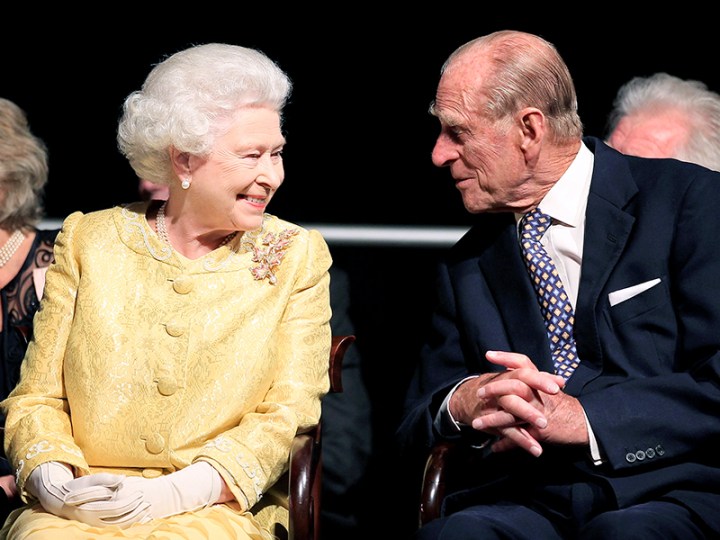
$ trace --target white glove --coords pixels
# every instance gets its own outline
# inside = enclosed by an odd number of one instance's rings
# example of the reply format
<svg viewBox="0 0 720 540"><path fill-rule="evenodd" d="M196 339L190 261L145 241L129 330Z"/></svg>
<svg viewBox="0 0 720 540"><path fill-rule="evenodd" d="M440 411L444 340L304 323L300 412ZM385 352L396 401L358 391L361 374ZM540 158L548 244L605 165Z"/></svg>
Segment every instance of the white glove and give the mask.
<svg viewBox="0 0 720 540"><path fill-rule="evenodd" d="M133 500L140 495L143 502L148 504L147 513L138 513L134 518L134 522L145 523L151 520L196 510L214 504L219 500L223 481L216 469L206 462L200 461L174 473L156 478L148 479L141 477L126 477L122 482L115 498L119 501L124 499Z"/></svg>
<svg viewBox="0 0 720 540"><path fill-rule="evenodd" d="M94 526L121 525L129 520L131 524L139 519L143 519L148 514L148 505L144 504L141 497L125 497L119 501L115 496L125 476L103 473L95 474L75 479L69 468L58 462L47 462L40 465L32 471L27 480L25 486L28 492L35 496L46 511L58 516L79 521Z"/></svg>

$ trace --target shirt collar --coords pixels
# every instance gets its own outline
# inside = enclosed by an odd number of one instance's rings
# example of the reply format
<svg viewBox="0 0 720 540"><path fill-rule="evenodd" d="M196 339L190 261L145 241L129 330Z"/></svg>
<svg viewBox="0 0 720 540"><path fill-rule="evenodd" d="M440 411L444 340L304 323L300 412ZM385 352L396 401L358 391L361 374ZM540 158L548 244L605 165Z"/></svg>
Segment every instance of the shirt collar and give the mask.
<svg viewBox="0 0 720 540"><path fill-rule="evenodd" d="M545 196L539 206L543 213L550 215L553 219L571 227L583 227L586 205L594 162L594 155L583 142L578 152L570 166Z"/></svg>

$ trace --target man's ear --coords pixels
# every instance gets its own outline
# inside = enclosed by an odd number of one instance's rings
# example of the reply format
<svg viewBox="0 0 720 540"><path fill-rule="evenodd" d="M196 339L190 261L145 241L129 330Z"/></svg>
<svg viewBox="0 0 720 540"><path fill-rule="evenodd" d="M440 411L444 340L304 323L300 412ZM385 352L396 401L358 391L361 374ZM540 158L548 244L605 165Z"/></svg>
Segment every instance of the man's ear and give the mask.
<svg viewBox="0 0 720 540"><path fill-rule="evenodd" d="M528 107L521 110L517 113L517 118L520 128L522 136L521 147L522 151L529 155L528 158L530 160L535 157L541 146L545 134L546 126L546 120L544 114L539 109L532 107Z"/></svg>

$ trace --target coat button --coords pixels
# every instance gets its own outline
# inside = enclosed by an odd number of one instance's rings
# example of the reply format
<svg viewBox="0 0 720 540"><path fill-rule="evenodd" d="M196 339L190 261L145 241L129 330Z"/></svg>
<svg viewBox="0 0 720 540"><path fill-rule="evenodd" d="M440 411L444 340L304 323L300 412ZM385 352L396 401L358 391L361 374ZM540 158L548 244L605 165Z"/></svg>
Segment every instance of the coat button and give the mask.
<svg viewBox="0 0 720 540"><path fill-rule="evenodd" d="M646 455L644 451L640 450L638 450L635 454L638 461L641 461L645 459Z"/></svg>
<svg viewBox="0 0 720 540"><path fill-rule="evenodd" d="M655 452L656 452L658 456L663 456L665 453L664 447L660 446L662 445L657 445L655 448Z"/></svg>
<svg viewBox="0 0 720 540"><path fill-rule="evenodd" d="M150 468L145 468L147 469L143 469L142 474L143 477L148 479L160 477L162 475L162 471L160 469Z"/></svg>
<svg viewBox="0 0 720 540"><path fill-rule="evenodd" d="M181 323L175 321L171 321L166 324L166 330L169 335L175 337L182 336L185 330L184 327Z"/></svg>
<svg viewBox="0 0 720 540"><path fill-rule="evenodd" d="M173 280L173 289L179 294L187 294L192 291L193 287L193 281L191 277L184 275L180 275Z"/></svg>
<svg viewBox="0 0 720 540"><path fill-rule="evenodd" d="M170 396L174 394L178 390L178 386L177 382L173 379L169 377L162 377L157 383L158 391L164 396Z"/></svg>
<svg viewBox="0 0 720 540"><path fill-rule="evenodd" d="M628 452L625 457L627 462L630 463L634 463L636 460L637 459L635 454L631 452Z"/></svg>
<svg viewBox="0 0 720 540"><path fill-rule="evenodd" d="M654 449L653 448L649 448L645 450L646 457L651 459L655 457L656 455L656 453Z"/></svg>
<svg viewBox="0 0 720 540"><path fill-rule="evenodd" d="M152 454L157 454L161 453L164 449L165 445L165 441L163 437L159 434L156 433L149 436L146 441L145 444L147 451Z"/></svg>

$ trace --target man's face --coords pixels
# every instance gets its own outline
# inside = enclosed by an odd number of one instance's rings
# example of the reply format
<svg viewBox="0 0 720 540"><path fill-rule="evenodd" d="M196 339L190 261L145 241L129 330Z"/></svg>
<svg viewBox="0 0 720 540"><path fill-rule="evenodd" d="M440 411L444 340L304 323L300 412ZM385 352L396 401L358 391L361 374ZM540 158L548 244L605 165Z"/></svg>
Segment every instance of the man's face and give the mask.
<svg viewBox="0 0 720 540"><path fill-rule="evenodd" d="M622 153L636 156L656 158L679 157L679 151L685 144L689 136L690 127L683 114L675 110L634 113L624 117L620 120L608 139L608 144Z"/></svg>
<svg viewBox="0 0 720 540"><path fill-rule="evenodd" d="M481 113L486 98L481 92L471 89L479 87L482 76L477 64L472 64L459 58L445 71L437 89L436 98L431 111L440 121L441 130L432 152L433 163L439 167L448 167L458 189L461 193L465 208L472 213L507 211L513 209L513 204L519 197L525 178L525 163L518 143L521 132L513 126L513 119L491 120Z"/></svg>

